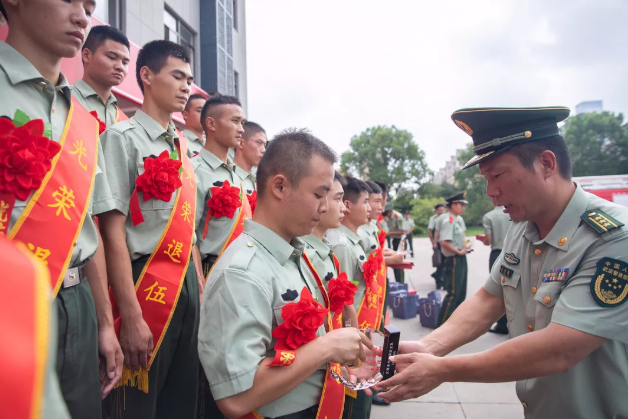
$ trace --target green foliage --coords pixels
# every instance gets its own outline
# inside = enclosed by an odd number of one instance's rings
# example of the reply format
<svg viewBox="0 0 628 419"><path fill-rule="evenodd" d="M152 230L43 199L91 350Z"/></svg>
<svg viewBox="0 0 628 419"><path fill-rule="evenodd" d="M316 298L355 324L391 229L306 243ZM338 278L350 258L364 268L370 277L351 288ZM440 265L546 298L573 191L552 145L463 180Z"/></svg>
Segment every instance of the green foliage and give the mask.
<svg viewBox="0 0 628 419"><path fill-rule="evenodd" d="M628 173L628 128L621 113L617 114L607 111L599 113L593 113L579 114L569 118L563 127L561 132L567 143L573 162L573 176L611 175Z"/></svg>
<svg viewBox="0 0 628 419"><path fill-rule="evenodd" d="M446 198L460 192L460 188L454 185L448 183L444 183L439 185L432 183L426 183L420 186L417 193L420 198L436 198L441 197ZM441 203L445 203L444 198Z"/></svg>
<svg viewBox="0 0 628 419"><path fill-rule="evenodd" d="M393 195L397 194L403 186L420 185L425 182L431 174L426 162L424 153L413 140L412 134L405 130L398 129L394 126L377 126L368 129L358 135L353 137L350 144L350 150L341 155L341 170L345 173L365 179L377 180L386 183L389 187Z"/></svg>
<svg viewBox="0 0 628 419"><path fill-rule="evenodd" d="M443 202L443 199L439 197L433 198L417 198L412 201L412 216L415 222L415 232L419 235L427 235L427 226L430 218L434 213L434 208L436 204Z"/></svg>
<svg viewBox="0 0 628 419"><path fill-rule="evenodd" d="M464 170L459 170L454 174L457 186L462 190L466 191L468 204L463 217L467 226L481 225L484 214L492 209L493 205L491 200L486 194L487 180L479 173L479 168L477 165ZM474 144L469 144L466 150L460 154L459 160L461 164L465 163L475 155L472 148Z"/></svg>
<svg viewBox="0 0 628 419"><path fill-rule="evenodd" d="M397 193L394 197L393 202L392 200L394 209L404 215L406 211L411 211L413 207L413 201L415 197L415 193L409 190L403 189Z"/></svg>

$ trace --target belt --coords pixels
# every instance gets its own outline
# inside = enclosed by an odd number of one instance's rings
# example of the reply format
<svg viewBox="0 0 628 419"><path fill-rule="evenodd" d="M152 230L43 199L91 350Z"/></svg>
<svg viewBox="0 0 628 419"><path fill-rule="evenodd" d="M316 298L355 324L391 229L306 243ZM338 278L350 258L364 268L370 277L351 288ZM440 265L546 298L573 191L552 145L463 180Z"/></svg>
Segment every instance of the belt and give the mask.
<svg viewBox="0 0 628 419"><path fill-rule="evenodd" d="M217 259L219 257L216 255L211 255L206 256L202 261L203 264L209 264L213 265Z"/></svg>
<svg viewBox="0 0 628 419"><path fill-rule="evenodd" d="M267 418L270 419L312 419L316 418L316 416L318 409L318 404L307 409L294 413L273 418Z"/></svg>
<svg viewBox="0 0 628 419"><path fill-rule="evenodd" d="M77 285L86 278L84 271L84 265L80 265L82 266L67 269L63 279L63 288L69 288L73 286Z"/></svg>

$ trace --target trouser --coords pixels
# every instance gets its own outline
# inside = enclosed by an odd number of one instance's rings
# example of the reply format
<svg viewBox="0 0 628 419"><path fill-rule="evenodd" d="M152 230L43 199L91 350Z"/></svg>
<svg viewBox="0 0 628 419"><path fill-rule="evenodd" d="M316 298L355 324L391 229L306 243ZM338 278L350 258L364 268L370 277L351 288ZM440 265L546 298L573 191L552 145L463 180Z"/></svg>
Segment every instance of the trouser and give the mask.
<svg viewBox="0 0 628 419"><path fill-rule="evenodd" d="M357 398L354 398L348 395L345 396L345 402L343 414L343 419L369 419L371 414L372 396L365 395L364 391L357 391Z"/></svg>
<svg viewBox="0 0 628 419"><path fill-rule="evenodd" d="M467 284L467 260L466 256L452 256L443 258L443 277L445 281L445 286L447 294L443 302L439 317L438 327L444 324L455 310L466 298Z"/></svg>
<svg viewBox="0 0 628 419"><path fill-rule="evenodd" d="M435 272L431 275L435 280L435 283L436 289L443 288L445 287L444 284L442 271L443 267L443 263L444 255L442 255L441 248L439 243L437 243L437 248L433 250L435 251L433 252L440 252L441 254L441 264L437 267Z"/></svg>
<svg viewBox="0 0 628 419"><path fill-rule="evenodd" d="M489 272L490 272L494 264L501 253L501 249L493 249L491 252L489 259ZM506 315L504 314L497 322L497 329L507 331L508 329L508 325Z"/></svg>
<svg viewBox="0 0 628 419"><path fill-rule="evenodd" d="M400 283L404 283L404 270L402 269L393 269L395 280ZM401 243L401 238L393 238L392 240L393 250L397 251L398 250Z"/></svg>
<svg viewBox="0 0 628 419"><path fill-rule="evenodd" d="M412 233L408 233L406 236L406 240L408 244L411 254L412 255L414 255L413 248L413 238Z"/></svg>
<svg viewBox="0 0 628 419"><path fill-rule="evenodd" d="M225 419L226 417L219 409L211 392L208 380L202 367L199 367L199 389L198 400L197 417L201 419ZM205 277L208 275L217 259L217 256L213 255L208 255L203 261L202 266Z"/></svg>
<svg viewBox="0 0 628 419"><path fill-rule="evenodd" d="M302 411L285 415L279 417L271 418L266 419L316 419L317 414L319 406L315 405L311 407Z"/></svg>
<svg viewBox="0 0 628 419"><path fill-rule="evenodd" d="M166 419L175 418L179 419L194 418L197 404L199 358L197 344L200 313L199 294L196 271L193 262L190 261L176 306L165 334L148 373L149 390L147 394L134 387L123 387L113 390L108 399L112 410L110 418L145 419L161 418ZM145 256L132 262L132 268L134 281L136 283L149 257ZM160 336L153 336L155 347Z"/></svg>
<svg viewBox="0 0 628 419"><path fill-rule="evenodd" d="M94 302L90 286L86 278L82 278L80 284L67 288L61 287L56 299L58 318L58 339L56 368L63 397L72 418L83 419L101 418L101 393L99 371L98 328Z"/></svg>

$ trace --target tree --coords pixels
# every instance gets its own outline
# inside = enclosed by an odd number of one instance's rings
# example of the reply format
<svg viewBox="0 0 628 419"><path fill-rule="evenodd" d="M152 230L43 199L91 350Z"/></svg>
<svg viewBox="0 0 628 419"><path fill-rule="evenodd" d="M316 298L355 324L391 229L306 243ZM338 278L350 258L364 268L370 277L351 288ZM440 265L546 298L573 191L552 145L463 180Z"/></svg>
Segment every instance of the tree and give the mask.
<svg viewBox="0 0 628 419"><path fill-rule="evenodd" d="M413 206L412 200L413 202L415 195L411 190L401 189L395 196L393 200L393 208L404 215L406 211L410 211Z"/></svg>
<svg viewBox="0 0 628 419"><path fill-rule="evenodd" d="M413 140L412 134L405 130L398 129L394 126L377 126L368 129L357 136L353 137L350 144L350 150L342 154L341 161L341 169L345 173L365 179L377 180L387 184L394 196L403 186L416 187L424 183L431 173L425 161L425 154Z"/></svg>
<svg viewBox="0 0 628 419"><path fill-rule="evenodd" d="M467 192L467 200L469 203L463 216L464 220L467 225L481 225L483 216L486 212L490 211L493 207L492 201L486 194L487 181L480 173L478 165L464 170L458 170L454 175L458 187ZM459 155L459 162L463 165L475 155L473 151L473 144L469 144L466 150Z"/></svg>
<svg viewBox="0 0 628 419"><path fill-rule="evenodd" d="M418 198L413 200L412 215L415 222L415 232L419 235L427 235L427 226L430 218L434 213L434 208L436 204L443 203L443 197L434 197L432 198Z"/></svg>
<svg viewBox="0 0 628 419"><path fill-rule="evenodd" d="M447 198L461 191L457 186L449 183L444 183L439 185L432 183L426 183L420 186L417 193L420 198Z"/></svg>
<svg viewBox="0 0 628 419"><path fill-rule="evenodd" d="M607 111L599 113L591 113L579 114L569 118L563 127L561 132L567 143L573 162L573 176L582 176L624 174L628 173L628 128L621 113L617 114Z"/></svg>

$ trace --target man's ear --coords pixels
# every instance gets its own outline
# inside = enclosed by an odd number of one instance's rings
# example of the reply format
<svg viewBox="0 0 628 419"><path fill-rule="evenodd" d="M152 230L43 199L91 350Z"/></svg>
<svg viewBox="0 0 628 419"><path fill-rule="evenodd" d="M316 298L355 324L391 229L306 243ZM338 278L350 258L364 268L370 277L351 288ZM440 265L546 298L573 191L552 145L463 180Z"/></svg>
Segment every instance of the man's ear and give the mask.
<svg viewBox="0 0 628 419"><path fill-rule="evenodd" d="M153 76L153 72L146 66L145 66L140 69L140 79L142 82L144 89L146 89L146 87L150 86L152 81Z"/></svg>
<svg viewBox="0 0 628 419"><path fill-rule="evenodd" d="M216 121L213 117L207 116L206 116L205 120L200 122L202 122L202 126L205 132L212 132L216 131Z"/></svg>
<svg viewBox="0 0 628 419"><path fill-rule="evenodd" d="M286 177L282 174L277 174L271 178L270 183L271 190L273 195L279 200L283 200L286 198L288 191L289 183Z"/></svg>
<svg viewBox="0 0 628 419"><path fill-rule="evenodd" d="M81 57L83 64L84 65L90 61L91 59L92 54L90 50L86 48L81 51Z"/></svg>
<svg viewBox="0 0 628 419"><path fill-rule="evenodd" d="M351 201L348 200L344 200L343 203L345 207L345 214L350 214L351 209L352 205Z"/></svg>
<svg viewBox="0 0 628 419"><path fill-rule="evenodd" d="M554 153L549 150L544 150L538 157L538 162L540 163L541 169L544 179L548 179L550 177L554 175L558 172L558 165L556 157Z"/></svg>

